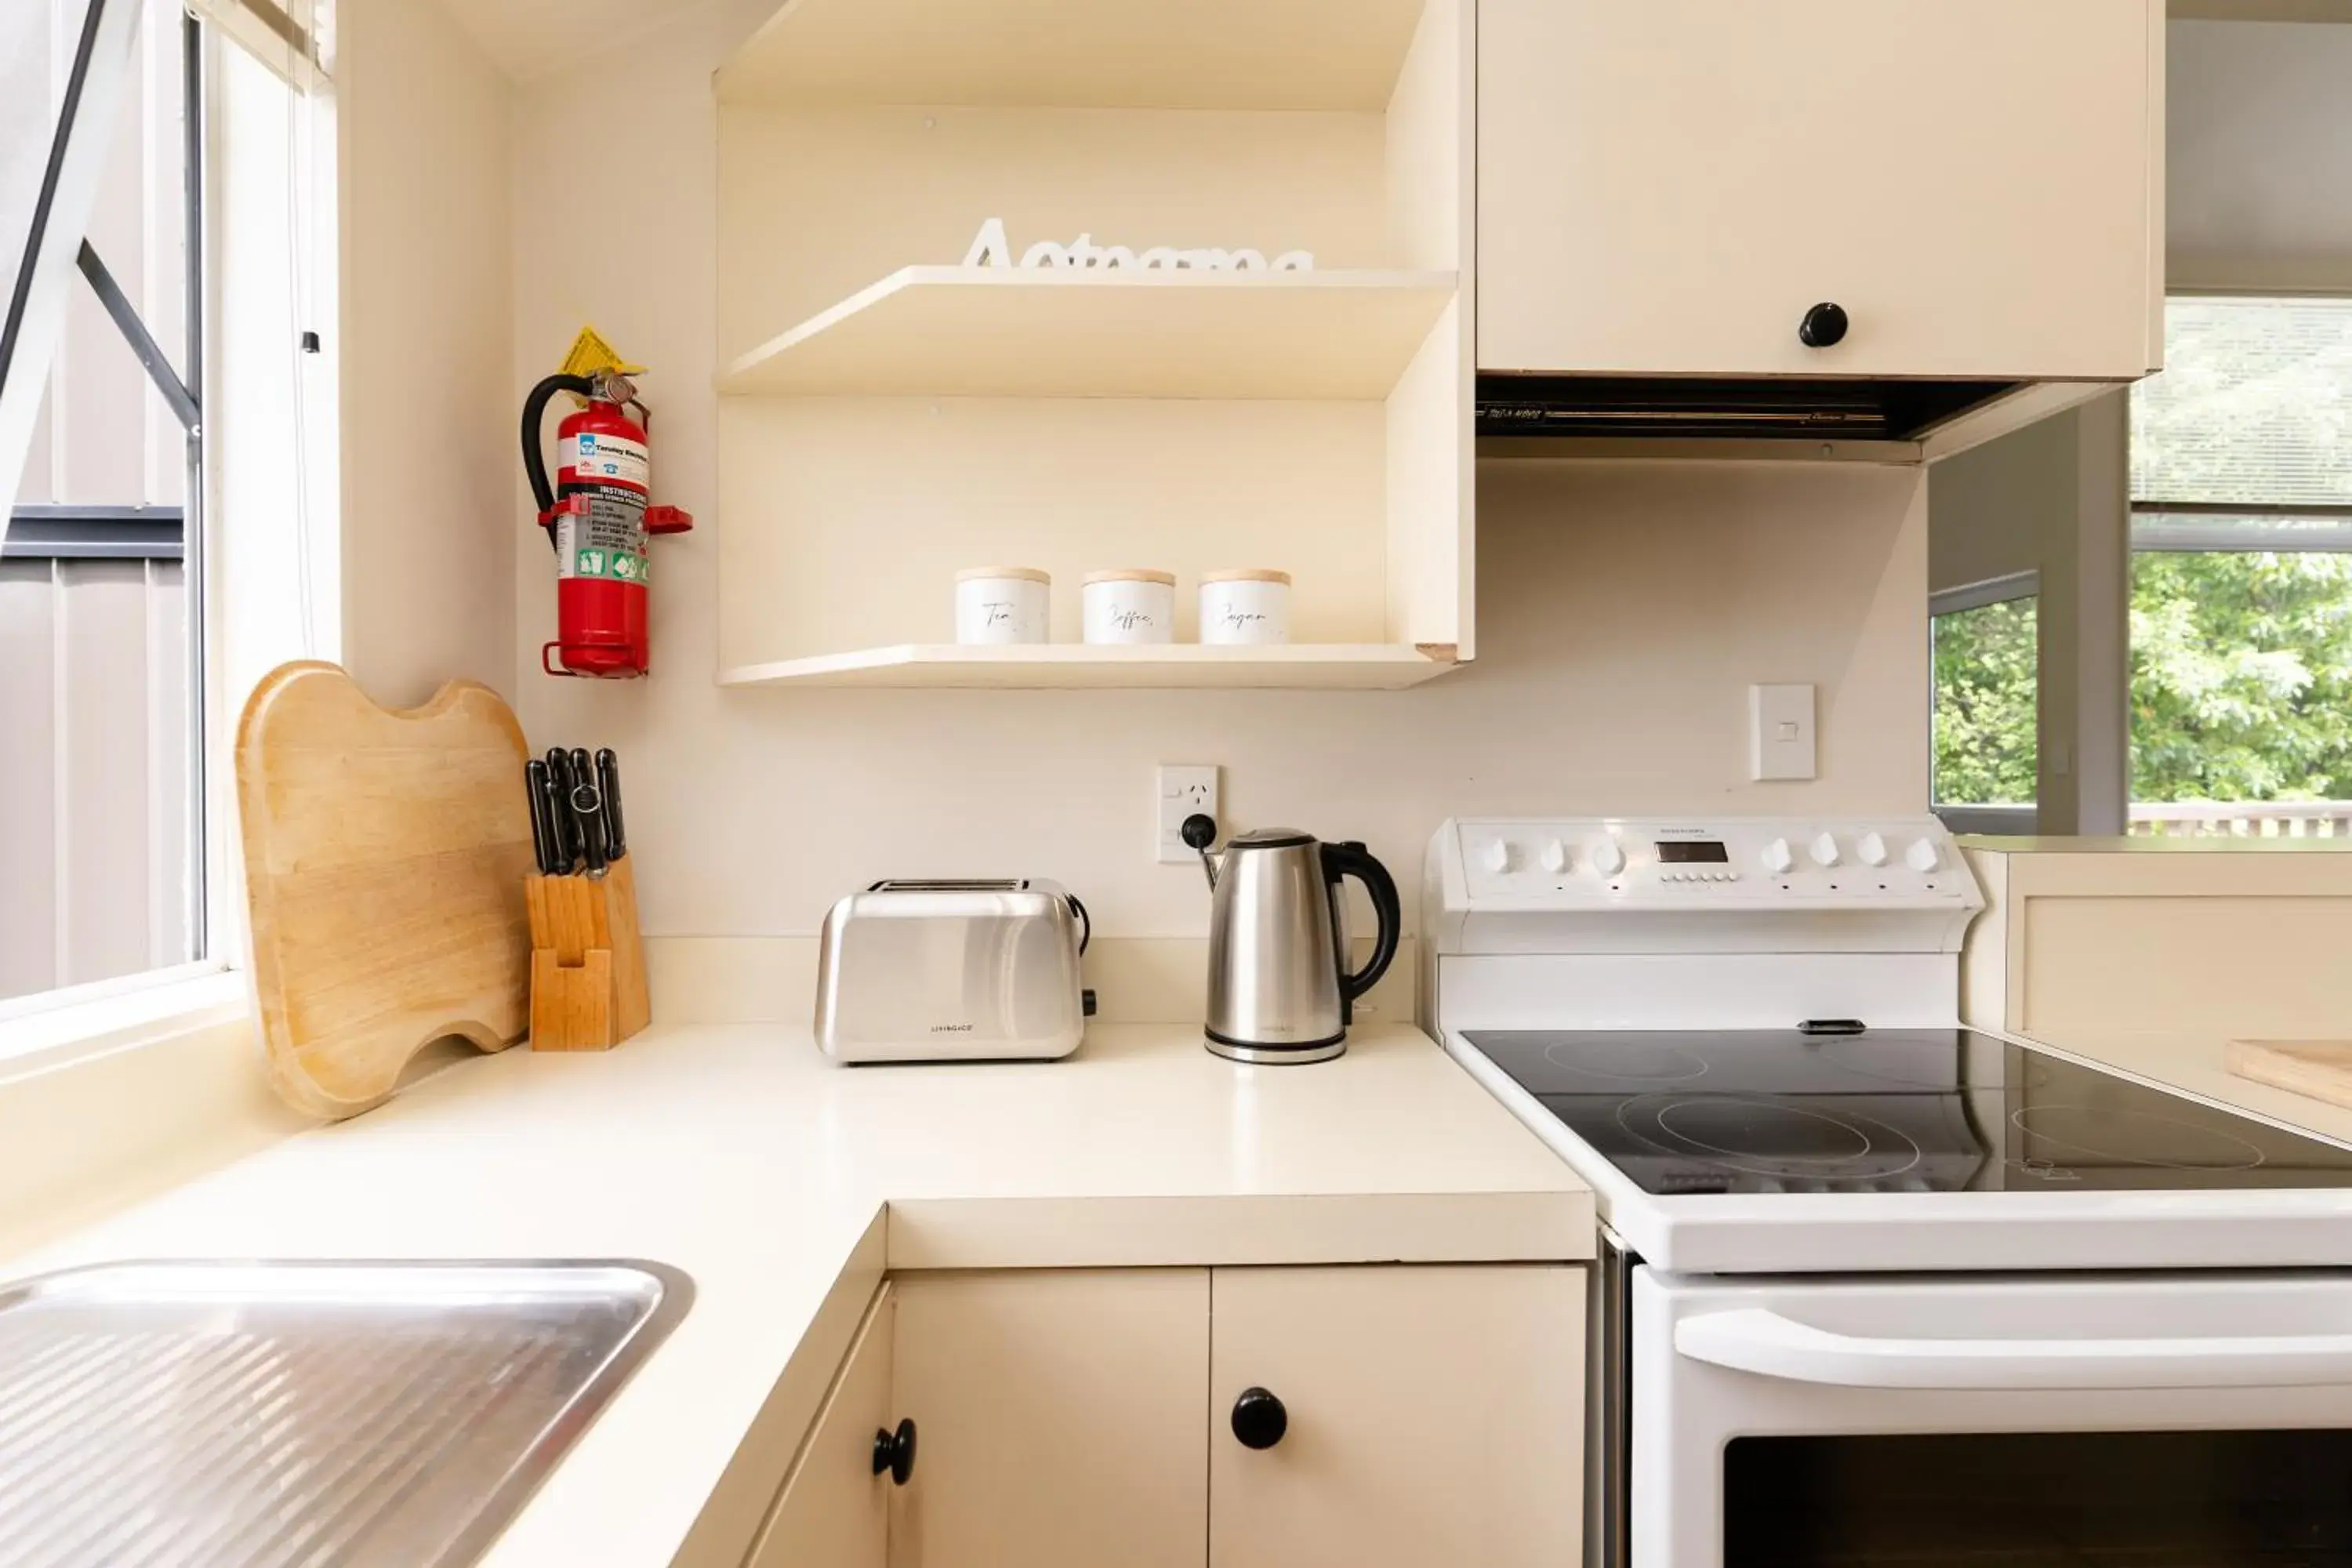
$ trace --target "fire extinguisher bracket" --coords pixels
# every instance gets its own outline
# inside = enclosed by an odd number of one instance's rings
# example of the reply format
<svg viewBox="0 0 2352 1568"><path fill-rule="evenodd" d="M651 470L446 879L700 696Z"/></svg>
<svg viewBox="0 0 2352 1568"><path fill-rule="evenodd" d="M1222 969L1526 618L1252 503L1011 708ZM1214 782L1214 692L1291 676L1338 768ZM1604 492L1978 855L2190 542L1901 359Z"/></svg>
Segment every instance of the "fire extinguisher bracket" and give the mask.
<svg viewBox="0 0 2352 1568"><path fill-rule="evenodd" d="M584 500L577 496L564 498L539 514L538 524L549 532L551 547L555 547L556 541L553 531L562 517L585 515L589 509Z"/></svg>
<svg viewBox="0 0 2352 1568"><path fill-rule="evenodd" d="M694 523L692 516L682 509L673 506L648 506L645 514L645 525L648 533L658 535L682 533L692 530Z"/></svg>

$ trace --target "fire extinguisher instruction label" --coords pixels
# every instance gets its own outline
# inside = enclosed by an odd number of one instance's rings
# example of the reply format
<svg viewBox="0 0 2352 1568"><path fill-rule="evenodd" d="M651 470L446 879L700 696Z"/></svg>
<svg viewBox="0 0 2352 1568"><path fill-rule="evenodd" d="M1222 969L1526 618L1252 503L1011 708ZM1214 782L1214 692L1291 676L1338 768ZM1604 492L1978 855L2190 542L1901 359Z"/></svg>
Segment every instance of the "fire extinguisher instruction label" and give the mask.
<svg viewBox="0 0 2352 1568"><path fill-rule="evenodd" d="M649 486L650 468L648 449L643 443L607 434L586 431L564 437L561 444L561 466L575 470L579 480L616 482L646 489Z"/></svg>
<svg viewBox="0 0 2352 1568"><path fill-rule="evenodd" d="M557 523L558 578L594 579L642 584L648 581L645 504L642 495L608 491L588 491L578 497L587 510L562 515Z"/></svg>

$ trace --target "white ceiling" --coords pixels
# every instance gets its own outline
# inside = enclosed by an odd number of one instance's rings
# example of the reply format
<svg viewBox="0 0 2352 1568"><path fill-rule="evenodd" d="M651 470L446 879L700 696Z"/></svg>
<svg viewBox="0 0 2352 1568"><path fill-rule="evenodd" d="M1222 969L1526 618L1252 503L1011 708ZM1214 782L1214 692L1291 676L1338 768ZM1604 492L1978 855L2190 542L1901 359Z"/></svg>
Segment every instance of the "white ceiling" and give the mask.
<svg viewBox="0 0 2352 1568"><path fill-rule="evenodd" d="M526 81L554 71L578 59L711 4L713 0L440 0L443 5L508 77Z"/></svg>
<svg viewBox="0 0 2352 1568"><path fill-rule="evenodd" d="M583 57L720 0L441 0L504 73L516 80L528 80L550 73ZM2352 0L2169 0L2169 14L2176 18L2330 22L2352 23Z"/></svg>

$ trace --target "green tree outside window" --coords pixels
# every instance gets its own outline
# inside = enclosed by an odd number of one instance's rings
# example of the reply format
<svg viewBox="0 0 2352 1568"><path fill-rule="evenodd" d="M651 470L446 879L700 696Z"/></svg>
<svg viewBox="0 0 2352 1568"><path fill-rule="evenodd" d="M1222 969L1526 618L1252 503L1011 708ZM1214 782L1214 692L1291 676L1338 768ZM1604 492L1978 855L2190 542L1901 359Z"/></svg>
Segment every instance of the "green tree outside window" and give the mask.
<svg viewBox="0 0 2352 1568"><path fill-rule="evenodd" d="M1933 621L1935 689L1933 724L1935 798L1937 805L2031 805L2036 800L2038 624L2037 601L2028 597L1943 615Z"/></svg>
<svg viewBox="0 0 2352 1568"><path fill-rule="evenodd" d="M2352 799L2352 558L2336 552L2143 552L2134 557L2131 620L2133 798L2143 802Z"/></svg>

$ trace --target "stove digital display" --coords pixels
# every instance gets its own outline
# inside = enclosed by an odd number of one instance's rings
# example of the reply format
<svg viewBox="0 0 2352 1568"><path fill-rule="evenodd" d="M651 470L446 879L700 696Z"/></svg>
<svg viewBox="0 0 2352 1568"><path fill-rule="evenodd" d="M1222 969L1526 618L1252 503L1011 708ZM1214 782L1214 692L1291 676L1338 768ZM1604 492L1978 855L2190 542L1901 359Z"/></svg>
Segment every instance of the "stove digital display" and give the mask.
<svg viewBox="0 0 2352 1568"><path fill-rule="evenodd" d="M1663 841L1655 844L1659 863L1669 865L1699 864L1727 864L1729 859L1727 845L1720 841Z"/></svg>

